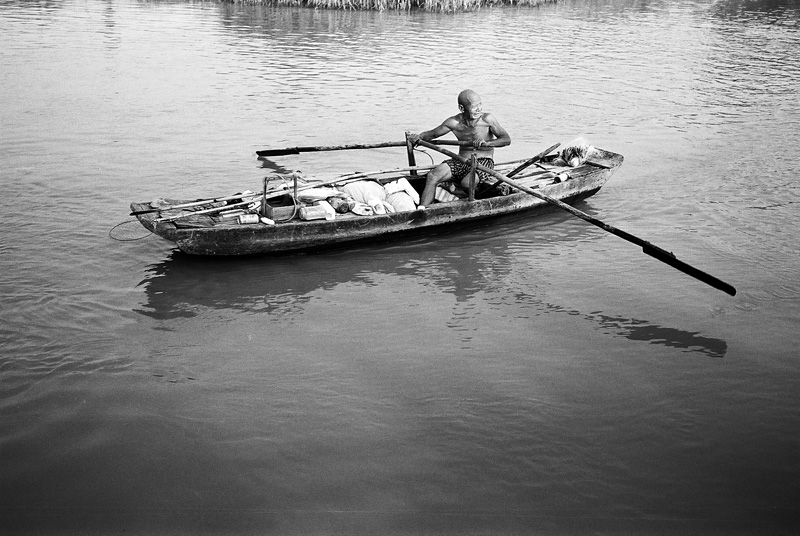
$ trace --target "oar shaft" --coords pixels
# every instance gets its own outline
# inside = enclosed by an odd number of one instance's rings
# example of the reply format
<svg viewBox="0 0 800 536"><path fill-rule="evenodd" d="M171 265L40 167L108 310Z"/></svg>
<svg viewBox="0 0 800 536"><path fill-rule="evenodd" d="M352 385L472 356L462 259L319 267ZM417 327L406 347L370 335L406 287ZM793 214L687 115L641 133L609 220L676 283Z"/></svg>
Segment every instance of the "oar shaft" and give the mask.
<svg viewBox="0 0 800 536"><path fill-rule="evenodd" d="M220 197L205 199L199 199L195 201L182 203L174 205L131 212L130 216L137 216L143 214L188 208L237 199L256 196L262 194L250 194L238 193ZM264 180L275 180L282 179L287 180L291 177L274 176L276 177L267 176ZM280 191L280 189L274 189L271 191ZM308 182L304 179L300 178L304 182ZM271 193L269 191L265 193Z"/></svg>
<svg viewBox="0 0 800 536"><path fill-rule="evenodd" d="M249 200L227 205L220 207L214 207L196 211L192 211L176 215L156 219L156 223L166 222L197 215L214 213L236 207L250 204L261 198L270 199L291 193L288 189L282 188L267 191L266 193L253 194L245 197L253 197ZM313 184L308 184L297 188L297 192L308 190L329 184L338 184L347 183L363 179L363 173L358 175L347 177L341 177Z"/></svg>
<svg viewBox="0 0 800 536"><path fill-rule="evenodd" d="M219 202L227 201L247 197L251 197L257 194L244 194L241 193L232 195L210 199L200 200L192 202L188 202L159 208L155 208L131 212L130 215L135 216L143 214L188 208Z"/></svg>
<svg viewBox="0 0 800 536"><path fill-rule="evenodd" d="M349 174L337 176L337 178L326 181L328 184L356 178L363 178L381 175L414 171L426 171L431 169L437 165L432 163L432 165L414 166L385 170L381 170L366 172L356 172ZM325 182L321 182L320 184L325 184Z"/></svg>
<svg viewBox="0 0 800 536"><path fill-rule="evenodd" d="M506 175L510 178L516 175L531 165L535 164L540 167L541 167L537 162L546 156L558 147L561 143L557 143L552 146L538 154L532 158L520 165L516 168L510 172Z"/></svg>
<svg viewBox="0 0 800 536"><path fill-rule="evenodd" d="M176 210L236 199L253 198L248 201L243 201L239 203L184 213L172 216L168 216L155 220L159 222L164 222L196 215L216 212L252 203L258 198L265 197L269 199L281 196L290 192L285 188L275 188L263 193L243 195L239 194L163 207L131 212L132 217L144 214L172 210ZM366 172L357 172L347 175L341 175L331 179L312 183L299 187L298 192L326 185L343 183L347 183L364 178L380 175L413 171L428 171L437 165L431 165L415 166ZM509 177L530 166L530 160L508 174ZM542 158L551 152L558 144L532 159ZM552 173L550 170L545 173Z"/></svg>
<svg viewBox="0 0 800 536"><path fill-rule="evenodd" d="M568 204L520 184L488 167L478 164L476 168L487 173L519 190L541 199L566 211L598 227L623 239L642 247L643 252L699 280L732 296L736 294L736 289L731 285L678 259L671 253L657 246L634 235L616 228L575 208ZM454 153L430 143L420 140L419 144L466 163L468 160Z"/></svg>
<svg viewBox="0 0 800 536"><path fill-rule="evenodd" d="M255 194L255 197L245 201L229 204L219 207L212 207L212 208L186 212L180 214L158 218L154 221L157 223L168 222L188 217L219 212L230 209L251 204L256 202L256 198L260 198L263 194Z"/></svg>
<svg viewBox="0 0 800 536"><path fill-rule="evenodd" d="M332 151L345 150L369 149L393 147L406 147L406 141L398 142L386 142L366 144L352 144L328 146L306 146L290 147L278 149L269 149L256 151L256 154L261 157L293 155L308 152ZM454 140L444 140L438 143L445 145L461 145L467 143Z"/></svg>

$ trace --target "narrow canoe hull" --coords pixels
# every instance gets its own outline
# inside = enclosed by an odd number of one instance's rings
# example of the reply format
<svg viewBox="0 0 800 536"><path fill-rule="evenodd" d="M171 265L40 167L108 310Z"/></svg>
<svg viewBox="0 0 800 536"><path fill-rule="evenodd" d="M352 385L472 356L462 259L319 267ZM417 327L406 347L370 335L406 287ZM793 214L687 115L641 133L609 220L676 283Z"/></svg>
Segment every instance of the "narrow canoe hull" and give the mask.
<svg viewBox="0 0 800 536"><path fill-rule="evenodd" d="M196 255L256 255L327 249L365 241L388 240L445 227L519 213L531 214L549 207L550 203L526 193L514 193L510 195L487 198L470 202L461 200L453 202L433 204L425 209L381 215L359 216L353 214L339 215L333 221L321 220L307 221L295 220L275 225L256 224L244 225L233 224L193 228L183 228L171 222L157 222L157 213L140 214L138 218L144 226L158 235L174 243L185 253ZM541 182L518 180L523 185L537 187L538 191L552 198L569 203L591 196L602 187L622 161L622 155L600 151L604 158L599 160L602 165L583 165L570 171L570 179L559 183L545 184ZM146 209L150 205L134 203L130 206L135 211Z"/></svg>

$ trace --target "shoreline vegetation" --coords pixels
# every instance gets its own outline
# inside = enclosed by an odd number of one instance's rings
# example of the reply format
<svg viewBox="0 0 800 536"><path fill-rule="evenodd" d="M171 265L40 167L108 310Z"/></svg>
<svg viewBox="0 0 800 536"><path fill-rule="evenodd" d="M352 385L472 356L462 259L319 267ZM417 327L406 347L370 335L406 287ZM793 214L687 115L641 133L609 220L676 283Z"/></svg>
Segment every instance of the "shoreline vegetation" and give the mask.
<svg viewBox="0 0 800 536"><path fill-rule="evenodd" d="M455 12L476 10L486 7L506 6L539 7L545 4L555 4L557 0L228 0L233 3L307 7L319 9L364 10L382 11L387 10L400 10L411 11L416 10L434 12Z"/></svg>

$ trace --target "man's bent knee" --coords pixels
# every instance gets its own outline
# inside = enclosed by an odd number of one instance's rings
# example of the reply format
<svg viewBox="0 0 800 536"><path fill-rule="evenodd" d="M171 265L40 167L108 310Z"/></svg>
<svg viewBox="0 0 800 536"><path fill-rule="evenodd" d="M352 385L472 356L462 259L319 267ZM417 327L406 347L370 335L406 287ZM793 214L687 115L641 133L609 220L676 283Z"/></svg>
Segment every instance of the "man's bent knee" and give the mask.
<svg viewBox="0 0 800 536"><path fill-rule="evenodd" d="M427 173L427 181L437 183L446 180L450 177L450 168L445 164L440 164Z"/></svg>

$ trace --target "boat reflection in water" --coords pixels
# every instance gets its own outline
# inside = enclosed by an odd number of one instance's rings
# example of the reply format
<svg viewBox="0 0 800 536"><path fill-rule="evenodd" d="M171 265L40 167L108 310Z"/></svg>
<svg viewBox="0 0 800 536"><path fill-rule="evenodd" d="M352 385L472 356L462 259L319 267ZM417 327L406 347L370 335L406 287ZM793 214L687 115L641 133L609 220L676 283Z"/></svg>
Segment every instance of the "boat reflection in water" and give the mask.
<svg viewBox="0 0 800 536"><path fill-rule="evenodd" d="M269 321L284 322L312 308L321 291L330 293L332 300L345 287L361 286L382 295L387 315L396 310L399 300L404 307L412 298L396 291L408 280L420 281L426 293L435 292L453 295L455 299L448 326L457 329L476 301L490 301L499 296L504 303L535 310L534 316L544 313L578 316L590 321L594 329L608 335L670 347L715 358L724 357L728 346L724 340L700 336L699 333L657 325L644 320L608 315L598 311L587 313L557 304L545 294L520 290L525 284L514 281L516 274L535 272L551 260L554 243L575 245L600 239L603 235L584 225L567 225L571 217L554 209L541 217L525 219L512 216L487 225L479 223L444 234L418 237L400 243L364 245L312 254L290 254L276 257L200 258L176 250L164 261L151 266L147 277L140 282L148 301L137 313L159 320L193 317L210 310L269 315ZM408 324L397 329L412 328L418 322L409 315ZM516 288L509 299L509 288Z"/></svg>

